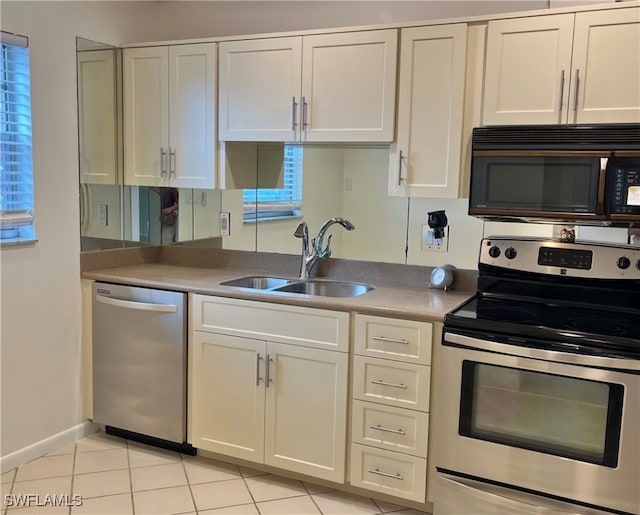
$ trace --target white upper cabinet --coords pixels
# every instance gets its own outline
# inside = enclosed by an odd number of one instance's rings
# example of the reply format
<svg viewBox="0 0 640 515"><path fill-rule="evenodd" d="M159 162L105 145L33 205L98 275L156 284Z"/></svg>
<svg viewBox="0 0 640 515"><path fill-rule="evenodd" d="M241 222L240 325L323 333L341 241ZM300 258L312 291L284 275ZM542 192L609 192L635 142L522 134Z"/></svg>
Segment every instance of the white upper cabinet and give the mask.
<svg viewBox="0 0 640 515"><path fill-rule="evenodd" d="M125 184L147 186L166 186L192 188L215 188L216 122L216 106L217 68L215 43L126 49L124 53L124 142Z"/></svg>
<svg viewBox="0 0 640 515"><path fill-rule="evenodd" d="M640 7L490 21L488 30L483 117L483 125L504 124L608 123L640 122Z"/></svg>
<svg viewBox="0 0 640 515"><path fill-rule="evenodd" d="M394 137L397 29L227 42L220 43L220 100L219 121L221 141L297 141L320 142L391 142Z"/></svg>
<svg viewBox="0 0 640 515"><path fill-rule="evenodd" d="M80 182L95 184L118 184L118 118L117 114L116 59L114 50L95 50L78 52L77 59L79 131Z"/></svg>
<svg viewBox="0 0 640 515"><path fill-rule="evenodd" d="M555 15L491 21L488 25L485 84L483 108L483 124L552 124L566 122L566 111L570 79L572 40L574 14Z"/></svg>
<svg viewBox="0 0 640 515"><path fill-rule="evenodd" d="M300 89L302 37L283 37L270 39L227 42L220 43L220 61L219 78L220 88L219 111L220 141L294 141L296 137L296 130L298 111L296 104L300 102Z"/></svg>
<svg viewBox="0 0 640 515"><path fill-rule="evenodd" d="M467 47L467 24L453 24L402 29L401 34L400 69L399 78L397 143L392 144L390 152L389 193L395 195L454 198L458 196L462 146L463 120L465 97L465 78Z"/></svg>
<svg viewBox="0 0 640 515"><path fill-rule="evenodd" d="M640 8L632 8L606 11L597 11L577 13L575 22L573 68L578 75L579 83L573 88L570 103L576 111L576 123L622 122L640 122Z"/></svg>

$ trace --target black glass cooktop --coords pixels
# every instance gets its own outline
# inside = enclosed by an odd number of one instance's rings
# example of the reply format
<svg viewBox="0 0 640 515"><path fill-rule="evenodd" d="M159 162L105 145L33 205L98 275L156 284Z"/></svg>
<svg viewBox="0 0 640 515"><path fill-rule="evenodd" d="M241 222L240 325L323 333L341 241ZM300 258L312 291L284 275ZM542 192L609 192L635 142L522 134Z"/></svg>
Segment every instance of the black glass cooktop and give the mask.
<svg viewBox="0 0 640 515"><path fill-rule="evenodd" d="M604 309L600 306L589 307L534 300L521 300L490 297L478 295L445 317L445 326L482 332L483 337L496 337L508 343L518 343L529 338L535 338L561 341L567 343L602 348L608 351L622 350L640 354L640 311L633 310Z"/></svg>

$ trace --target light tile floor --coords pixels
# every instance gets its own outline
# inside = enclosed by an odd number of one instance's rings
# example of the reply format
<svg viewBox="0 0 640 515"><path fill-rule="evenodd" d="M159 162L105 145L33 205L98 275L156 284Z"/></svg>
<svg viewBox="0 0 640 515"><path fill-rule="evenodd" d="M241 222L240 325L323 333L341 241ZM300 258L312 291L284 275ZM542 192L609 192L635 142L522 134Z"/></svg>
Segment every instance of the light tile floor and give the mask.
<svg viewBox="0 0 640 515"><path fill-rule="evenodd" d="M419 511L341 492L309 483L293 480L222 462L184 455L151 447L101 433L94 433L72 444L1 475L2 504L0 510L1 515L26 515L34 513L41 515L166 515L170 514L277 515L368 515L392 513L406 515L422 515ZM81 505L76 501L75 495L82 497Z"/></svg>

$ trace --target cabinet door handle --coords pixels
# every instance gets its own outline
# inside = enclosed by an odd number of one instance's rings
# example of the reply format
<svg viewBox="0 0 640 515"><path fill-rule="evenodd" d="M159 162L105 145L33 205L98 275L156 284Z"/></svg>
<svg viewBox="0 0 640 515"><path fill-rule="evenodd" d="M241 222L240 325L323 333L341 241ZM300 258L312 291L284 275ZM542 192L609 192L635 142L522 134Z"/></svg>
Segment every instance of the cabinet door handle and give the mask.
<svg viewBox="0 0 640 515"><path fill-rule="evenodd" d="M262 380L262 377L260 377L260 362L262 359L260 353L257 353L256 358L256 386L260 386L259 385L260 380Z"/></svg>
<svg viewBox="0 0 640 515"><path fill-rule="evenodd" d="M166 175L167 171L166 164L167 153L163 147L162 146L160 150L161 160L160 164L161 166L161 176L162 176Z"/></svg>
<svg viewBox="0 0 640 515"><path fill-rule="evenodd" d="M564 93L565 75L565 71L564 68L561 72L560 87L560 96L559 107L559 111L562 111L563 107Z"/></svg>
<svg viewBox="0 0 640 515"><path fill-rule="evenodd" d="M578 110L578 97L579 93L580 77L580 73L579 69L576 69L575 76L575 93L573 110L576 111Z"/></svg>
<svg viewBox="0 0 640 515"><path fill-rule="evenodd" d="M407 385L400 383L392 383L381 380L372 380L371 383L377 385L388 386L397 388L406 389L408 388Z"/></svg>
<svg viewBox="0 0 640 515"><path fill-rule="evenodd" d="M402 435L406 435L405 431L401 429L394 429L385 427L378 424L376 425L369 426L371 430L372 429L390 433Z"/></svg>
<svg viewBox="0 0 640 515"><path fill-rule="evenodd" d="M397 473L391 473L382 471L376 468L377 469L369 469L368 472L374 474L399 480L403 480L405 479L401 474Z"/></svg>
<svg viewBox="0 0 640 515"><path fill-rule="evenodd" d="M265 381L266 387L269 387L269 385L272 381L270 371L270 365L273 361L273 360L268 353L266 356L266 363L265 367L266 371L265 376Z"/></svg>
<svg viewBox="0 0 640 515"><path fill-rule="evenodd" d="M410 343L408 340L404 339L400 339L392 338L381 336L373 336L372 338L373 340L378 341L390 343L396 343L408 345Z"/></svg>
<svg viewBox="0 0 640 515"><path fill-rule="evenodd" d="M302 98L302 129L306 131L308 123L307 119L307 115L308 103L306 102L306 98L304 95Z"/></svg>
<svg viewBox="0 0 640 515"><path fill-rule="evenodd" d="M398 175L398 186L401 186L403 178L402 173L403 152L401 149L399 152Z"/></svg>
<svg viewBox="0 0 640 515"><path fill-rule="evenodd" d="M176 168L176 150L170 148L169 151L169 177L174 176L175 178Z"/></svg>
<svg viewBox="0 0 640 515"><path fill-rule="evenodd" d="M298 104L297 104L295 96L293 96L292 99L292 130L295 131L297 127L297 110Z"/></svg>

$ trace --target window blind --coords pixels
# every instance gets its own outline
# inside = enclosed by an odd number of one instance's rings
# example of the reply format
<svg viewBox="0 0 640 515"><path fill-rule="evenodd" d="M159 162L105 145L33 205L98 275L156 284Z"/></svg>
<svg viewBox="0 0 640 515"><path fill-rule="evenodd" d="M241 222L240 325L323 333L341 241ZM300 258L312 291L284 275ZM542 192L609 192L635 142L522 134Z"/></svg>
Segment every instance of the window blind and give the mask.
<svg viewBox="0 0 640 515"><path fill-rule="evenodd" d="M28 40L24 37L2 32L0 42L0 221L0 240L30 240L34 238L33 229L33 213L34 205L33 182L30 76Z"/></svg>
<svg viewBox="0 0 640 515"><path fill-rule="evenodd" d="M243 193L244 211L244 221L250 221L297 216L301 216L302 200L302 184L303 148L300 146L284 145L284 157L283 188L245 189Z"/></svg>

